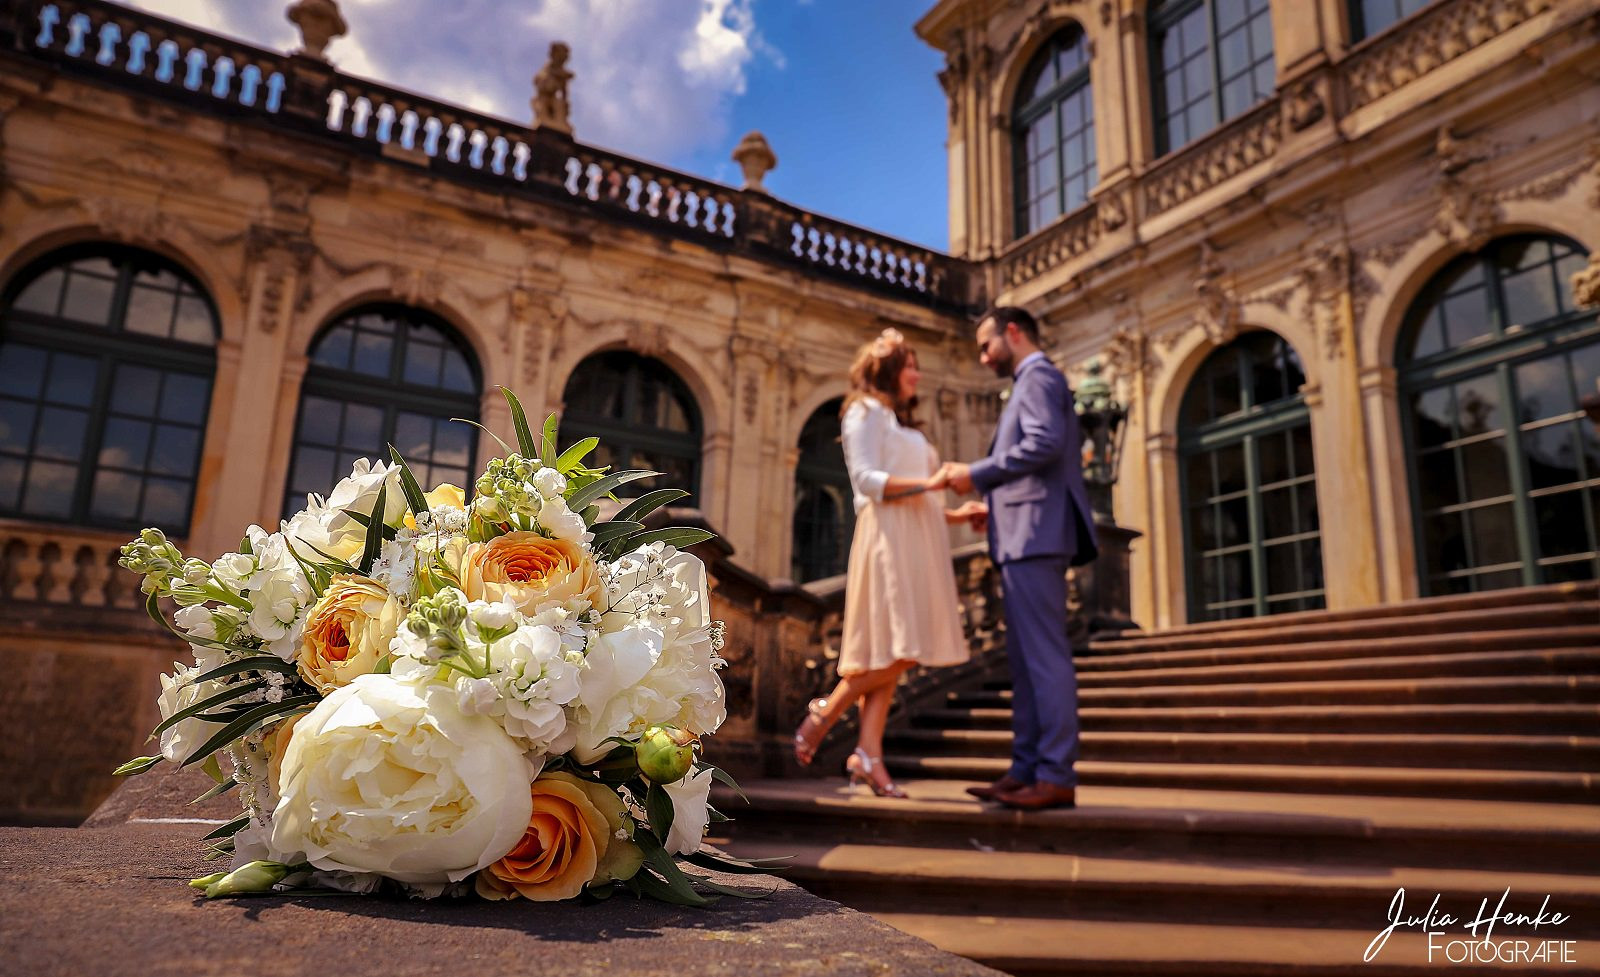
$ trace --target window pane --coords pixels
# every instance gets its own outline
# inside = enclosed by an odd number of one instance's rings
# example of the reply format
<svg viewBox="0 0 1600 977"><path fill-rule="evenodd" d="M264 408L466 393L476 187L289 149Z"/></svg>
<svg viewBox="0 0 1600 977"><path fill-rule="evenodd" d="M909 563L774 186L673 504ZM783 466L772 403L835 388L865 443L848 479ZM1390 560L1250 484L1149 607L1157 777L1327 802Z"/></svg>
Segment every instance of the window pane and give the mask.
<svg viewBox="0 0 1600 977"><path fill-rule="evenodd" d="M433 419L425 415L402 411L397 418L394 444L403 455L409 458L432 459Z"/></svg>
<svg viewBox="0 0 1600 977"><path fill-rule="evenodd" d="M92 325L106 325L110 319L115 284L113 280L75 274L70 276L61 314L65 318Z"/></svg>
<svg viewBox="0 0 1600 977"><path fill-rule="evenodd" d="M12 511L17 508L20 497L25 465L20 459L0 456L0 511Z"/></svg>
<svg viewBox="0 0 1600 977"><path fill-rule="evenodd" d="M210 394L210 378L174 372L168 372L164 378L159 416L163 419L199 423L206 419Z"/></svg>
<svg viewBox="0 0 1600 977"><path fill-rule="evenodd" d="M126 473L104 470L96 474L90 506L90 517L98 521L121 522L133 522L138 514L141 484L138 476Z"/></svg>
<svg viewBox="0 0 1600 977"><path fill-rule="evenodd" d="M349 368L354 331L349 325L341 325L329 331L317 345L312 356L313 363L343 370Z"/></svg>
<svg viewBox="0 0 1600 977"><path fill-rule="evenodd" d="M362 451L377 451L384 443L383 427L384 413L382 408L364 404L346 403L343 407L343 427L341 441L343 446Z"/></svg>
<svg viewBox="0 0 1600 977"><path fill-rule="evenodd" d="M1219 544L1223 546L1240 545L1249 542L1251 536L1249 516L1249 496L1241 496L1218 503L1217 509Z"/></svg>
<svg viewBox="0 0 1600 977"><path fill-rule="evenodd" d="M54 316L57 312L61 293L66 277L64 269L54 268L42 274L22 290L14 301L12 309Z"/></svg>
<svg viewBox="0 0 1600 977"><path fill-rule="evenodd" d="M36 399L42 390L48 361L47 354L41 349L3 341L0 345L0 377L4 377L6 394L24 399Z"/></svg>
<svg viewBox="0 0 1600 977"><path fill-rule="evenodd" d="M144 498L140 513L140 522L160 526L182 525L188 521L190 488L187 482L174 479L152 478L146 482Z"/></svg>
<svg viewBox="0 0 1600 977"><path fill-rule="evenodd" d="M443 350L437 346L429 344L410 343L407 348L404 378L406 382L424 386L434 387L439 385Z"/></svg>
<svg viewBox="0 0 1600 977"><path fill-rule="evenodd" d="M161 372L155 369L121 363L115 371L110 404L112 410L119 413L147 417L155 416L162 380Z"/></svg>
<svg viewBox="0 0 1600 977"><path fill-rule="evenodd" d="M161 425L157 428L150 460L149 470L154 473L185 477L192 477L197 474L197 464L200 445L200 432L194 428L169 425Z"/></svg>
<svg viewBox="0 0 1600 977"><path fill-rule="evenodd" d="M1494 373L1456 384L1456 420L1458 436L1467 436L1499 430L1503 424L1500 411L1500 391L1498 378Z"/></svg>
<svg viewBox="0 0 1600 977"><path fill-rule="evenodd" d="M216 331L215 320L209 308L203 300L194 296L186 296L179 301L173 333L173 337L182 341L213 346L216 341Z"/></svg>
<svg viewBox="0 0 1600 977"><path fill-rule="evenodd" d="M1465 484L1467 500L1478 500L1501 497L1511 493L1509 466L1504 438L1498 437L1487 440L1475 442L1457 449Z"/></svg>
<svg viewBox="0 0 1600 977"><path fill-rule="evenodd" d="M300 496L312 492L324 495L330 491L337 480L334 475L334 453L326 449L302 446L296 450L293 472L290 482L293 493Z"/></svg>
<svg viewBox="0 0 1600 977"><path fill-rule="evenodd" d="M1455 452L1447 449L1424 453L1415 461L1421 505L1425 511L1435 510L1441 507L1460 503L1464 499L1457 470Z"/></svg>
<svg viewBox="0 0 1600 977"><path fill-rule="evenodd" d="M1451 346L1459 346L1493 334L1492 320L1486 290L1479 288L1445 298L1441 305L1441 312L1446 325L1446 341Z"/></svg>
<svg viewBox="0 0 1600 977"><path fill-rule="evenodd" d="M171 292L136 286L131 290L124 328L129 331L166 338L170 336L176 296Z"/></svg>
<svg viewBox="0 0 1600 977"><path fill-rule="evenodd" d="M5 399L0 399L0 451L6 451L24 455L29 452L37 407L33 404Z"/></svg>
<svg viewBox="0 0 1600 977"><path fill-rule="evenodd" d="M1520 558L1517 546L1513 507L1509 502L1467 511L1467 517L1471 535L1471 543L1475 565L1479 567L1518 562Z"/></svg>
<svg viewBox="0 0 1600 977"><path fill-rule="evenodd" d="M142 469L146 462L151 434L151 425L144 421L113 417L106 421L98 459L99 466L129 469Z"/></svg>
<svg viewBox="0 0 1600 977"><path fill-rule="evenodd" d="M45 393L45 400L57 404L86 407L92 402L98 373L97 362L87 357L56 352L51 355L49 378Z"/></svg>
<svg viewBox="0 0 1600 977"><path fill-rule="evenodd" d="M377 376L386 376L390 375L393 342L391 336L372 332L362 329L356 334L353 357L352 369L357 372Z"/></svg>
<svg viewBox="0 0 1600 977"><path fill-rule="evenodd" d="M1563 356L1555 356L1520 365L1515 371L1520 421L1525 423L1568 413L1575 410L1567 358Z"/></svg>
<svg viewBox="0 0 1600 977"><path fill-rule="evenodd" d="M1265 550L1267 573L1266 585L1268 594L1278 594L1295 592L1301 589L1298 572L1299 560L1296 543L1291 542L1267 546Z"/></svg>
<svg viewBox="0 0 1600 977"><path fill-rule="evenodd" d="M1263 515L1265 538L1272 539L1292 535L1298 530L1294 513L1294 487L1286 487L1262 492L1260 498L1260 503Z"/></svg>
<svg viewBox="0 0 1600 977"><path fill-rule="evenodd" d="M1531 270L1503 279L1502 286L1507 316L1506 327L1525 326L1542 321L1560 313L1553 274L1551 267L1540 265Z"/></svg>
<svg viewBox="0 0 1600 977"><path fill-rule="evenodd" d="M436 464L465 469L470 463L471 430L465 425L441 419L436 422L432 461Z"/></svg>
<svg viewBox="0 0 1600 977"><path fill-rule="evenodd" d="M1258 458L1261 485L1265 486L1291 477L1288 438L1286 433L1273 433L1257 438Z"/></svg>
<svg viewBox="0 0 1600 977"><path fill-rule="evenodd" d="M450 391L466 393L477 393L471 370L465 358L454 347L445 350L443 374L440 386Z"/></svg>
<svg viewBox="0 0 1600 977"><path fill-rule="evenodd" d="M29 466L21 508L25 515L43 518L65 518L71 511L75 485L78 469L76 465L64 464L34 460Z"/></svg>
<svg viewBox="0 0 1600 977"><path fill-rule="evenodd" d="M82 457L88 417L84 411L46 406L39 412L34 457L76 462Z"/></svg>
<svg viewBox="0 0 1600 977"><path fill-rule="evenodd" d="M1413 396L1412 402L1417 446L1424 448L1443 444L1454 437L1453 421L1454 411L1451 387L1438 387Z"/></svg>
<svg viewBox="0 0 1600 977"><path fill-rule="evenodd" d="M1215 452L1217 464L1219 493L1228 493L1245 490L1247 483L1243 444L1222 447Z"/></svg>
<svg viewBox="0 0 1600 977"><path fill-rule="evenodd" d="M1545 558L1589 552L1595 547L1587 529L1585 512L1586 506L1585 493L1580 489L1537 498L1533 505L1541 556Z"/></svg>

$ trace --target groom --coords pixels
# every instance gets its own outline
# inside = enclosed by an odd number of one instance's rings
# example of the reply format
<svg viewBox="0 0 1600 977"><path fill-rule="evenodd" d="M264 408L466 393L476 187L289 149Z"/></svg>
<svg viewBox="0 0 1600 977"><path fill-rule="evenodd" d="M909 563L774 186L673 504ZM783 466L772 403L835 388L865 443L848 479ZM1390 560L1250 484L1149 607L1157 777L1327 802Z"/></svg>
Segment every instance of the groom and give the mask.
<svg viewBox="0 0 1600 977"><path fill-rule="evenodd" d="M980 491L985 502L966 504L975 527L986 522L990 556L1001 572L1007 631L1007 658L1013 681L1013 756L1008 774L992 784L968 789L972 795L1026 811L1074 806L1079 737L1076 681L1067 634L1066 568L1091 561L1098 553L1081 467L1079 427L1068 382L1040 349L1039 328L1033 316L1019 307L992 308L979 322L976 334L980 363L1014 382L987 458L969 464L947 464L941 473L954 491Z"/></svg>

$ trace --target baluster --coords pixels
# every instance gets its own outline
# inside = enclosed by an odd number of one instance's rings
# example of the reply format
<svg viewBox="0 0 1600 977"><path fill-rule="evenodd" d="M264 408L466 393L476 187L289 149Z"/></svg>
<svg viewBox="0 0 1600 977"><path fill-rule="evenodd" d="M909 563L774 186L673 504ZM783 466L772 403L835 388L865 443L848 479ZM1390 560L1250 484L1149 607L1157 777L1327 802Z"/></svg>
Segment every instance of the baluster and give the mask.
<svg viewBox="0 0 1600 977"><path fill-rule="evenodd" d="M699 215L701 200L700 194L695 190L690 188L685 190L684 197L684 205L682 211L683 218L682 222L685 226L699 229Z"/></svg>
<svg viewBox="0 0 1600 977"><path fill-rule="evenodd" d="M448 160L453 163L461 163L461 148L466 136L465 128L458 122L452 120L445 129L447 136L445 155Z"/></svg>
<svg viewBox="0 0 1600 977"><path fill-rule="evenodd" d="M268 96L265 108L268 113L276 113L280 111L287 86L287 82L282 72L274 71L267 81Z"/></svg>
<svg viewBox="0 0 1600 977"><path fill-rule="evenodd" d="M575 158L569 156L564 165L566 177L562 185L574 196L578 196L580 192L578 181L582 167L580 162Z"/></svg>
<svg viewBox="0 0 1600 977"><path fill-rule="evenodd" d="M666 182L665 185L668 196L668 205L664 216L668 222L676 224L682 221L682 209L684 193L682 189L673 182Z"/></svg>
<svg viewBox="0 0 1600 977"><path fill-rule="evenodd" d="M101 27L99 33L100 47L95 62L103 66L109 66L114 63L116 56L116 46L121 37L121 29L119 25L113 22L108 22Z"/></svg>
<svg viewBox="0 0 1600 977"><path fill-rule="evenodd" d="M148 54L151 49L151 42L147 33L141 30L134 33L128 41L128 58L125 68L130 74L142 75L146 67Z"/></svg>
<svg viewBox="0 0 1600 977"><path fill-rule="evenodd" d="M658 179L652 178L648 180L646 195L647 201L644 206L644 212L653 218L661 218L661 202L663 194L662 185Z"/></svg>
<svg viewBox="0 0 1600 977"><path fill-rule="evenodd" d="M368 123L373 113L372 102L368 96L362 95L354 99L351 108L351 123L349 129L351 135L360 138L366 138L368 131Z"/></svg>
<svg viewBox="0 0 1600 977"><path fill-rule="evenodd" d="M184 81L184 87L191 91L199 91L203 82L203 76L208 60L205 52L199 48L193 48L183 59L187 69Z"/></svg>
<svg viewBox="0 0 1600 977"><path fill-rule="evenodd" d="M437 116L429 116L423 124L422 129L424 133L423 148L423 153L431 158L439 156L439 143L444 131L444 125Z"/></svg>
<svg viewBox="0 0 1600 977"><path fill-rule="evenodd" d="M638 173L628 175L627 184L627 192L624 206L630 211L636 213L640 211L640 202L643 191L644 184Z"/></svg>
<svg viewBox="0 0 1600 977"><path fill-rule="evenodd" d="M71 564L65 559L60 546L52 541L42 547L40 553L42 568L39 585L40 599L49 603L70 603L72 577Z"/></svg>
<svg viewBox="0 0 1600 977"><path fill-rule="evenodd" d="M377 123L375 131L375 140L382 144L388 144L392 139L394 124L396 116L396 110L392 104L386 102L377 109L375 116Z"/></svg>
<svg viewBox="0 0 1600 977"><path fill-rule="evenodd" d="M415 137L421 123L416 112L408 108L401 113L400 120L400 128L401 132L400 145L407 150L415 149Z"/></svg>
<svg viewBox="0 0 1600 977"><path fill-rule="evenodd" d="M600 192L605 176L605 170L598 161L591 161L585 169L586 180L584 196L591 201L598 201L600 197Z"/></svg>
<svg viewBox="0 0 1600 977"><path fill-rule="evenodd" d="M506 159L511 147L511 142L503 135L497 135L492 142L492 152L490 164L491 171L497 175L506 175Z"/></svg>
<svg viewBox="0 0 1600 977"><path fill-rule="evenodd" d="M240 84L238 100L241 105L253 107L256 103L257 95L261 80L261 69L253 64L248 64L239 72L239 80Z"/></svg>
<svg viewBox="0 0 1600 977"><path fill-rule="evenodd" d="M171 38L162 40L156 47L157 59L157 67L153 77L158 81L164 84L169 84L173 81L175 68L180 52L177 44Z"/></svg>
<svg viewBox="0 0 1600 977"><path fill-rule="evenodd" d="M349 103L348 95L342 89L335 89L328 95L328 114L326 118L326 126L330 131L337 132L342 131L344 123L344 116Z"/></svg>
<svg viewBox="0 0 1600 977"><path fill-rule="evenodd" d="M211 92L214 98L227 99L229 95L236 69L235 64L231 57L223 56L215 61L213 67L214 81Z"/></svg>
<svg viewBox="0 0 1600 977"><path fill-rule="evenodd" d="M103 559L106 575L105 593L107 606L130 609L139 607L144 603L145 599L133 574L123 571L118 564L119 553L118 549L112 549Z"/></svg>
<svg viewBox="0 0 1600 977"><path fill-rule="evenodd" d="M792 222L789 229L791 238L789 250L791 254L797 257L804 257L803 243L804 241L804 228L797 222Z"/></svg>
<svg viewBox="0 0 1600 977"><path fill-rule="evenodd" d="M107 604L106 586L112 573L111 565L97 554L92 546L84 545L79 548L75 557L76 569L73 600L78 605L89 607L101 607Z"/></svg>
<svg viewBox="0 0 1600 977"><path fill-rule="evenodd" d="M0 584L4 585L4 596L11 600L21 602L32 601L38 598L38 582L43 566L37 555L37 548L26 538L13 538L4 549L4 573L0 575Z"/></svg>
<svg viewBox="0 0 1600 977"><path fill-rule="evenodd" d="M531 150L525 142L517 141L512 153L515 162L511 169L512 175L517 181L524 181L528 180L527 167L531 157Z"/></svg>
<svg viewBox="0 0 1600 977"><path fill-rule="evenodd" d="M81 12L70 17L67 25L69 37L64 53L72 58L80 57L84 54L86 47L86 39L90 35L92 26L88 15Z"/></svg>
<svg viewBox="0 0 1600 977"><path fill-rule="evenodd" d="M34 41L35 45L42 48L50 48L54 42L55 36L55 28L60 25L60 9L54 4L49 4L40 10L39 17L40 30Z"/></svg>

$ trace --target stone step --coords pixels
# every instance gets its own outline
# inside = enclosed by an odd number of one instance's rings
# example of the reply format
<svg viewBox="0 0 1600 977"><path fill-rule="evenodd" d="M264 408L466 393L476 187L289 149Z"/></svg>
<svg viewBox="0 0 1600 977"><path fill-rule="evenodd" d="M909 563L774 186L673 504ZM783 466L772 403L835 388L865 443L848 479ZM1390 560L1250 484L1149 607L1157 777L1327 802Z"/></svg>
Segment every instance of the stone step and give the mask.
<svg viewBox="0 0 1600 977"><path fill-rule="evenodd" d="M1579 735L1600 730L1600 705L1547 705L1436 704L1417 706L1360 706L1113 708L1080 709L1080 719L1085 730L1228 732L1272 731L1279 732L1449 733ZM908 717L916 728L967 729L1011 729L1012 711L1006 707L947 707L921 710Z"/></svg>
<svg viewBox="0 0 1600 977"><path fill-rule="evenodd" d="M1411 767L1278 765L1237 763L1177 763L1086 760L1076 766L1081 783L1094 785L1219 790L1349 794L1494 800L1511 797L1544 803L1600 804L1600 774L1577 772L1462 769L1443 770ZM992 781L1003 775L1010 765L1007 759L986 757L950 757L886 754L885 759L894 776L908 778L941 778L970 781Z"/></svg>
<svg viewBox="0 0 1600 977"><path fill-rule="evenodd" d="M1506 908L1532 915L1544 903L1571 919L1559 930L1565 939L1600 937L1600 878L1570 874L1350 865L1337 872L1308 872L1302 863L1265 860L1183 859L960 849L753 838L728 841L729 851L746 858L788 857L784 877L823 897L836 899L864 912L896 912L908 907L953 918L995 913L997 906L1026 905L1030 916L1079 920L1130 919L1237 926L1269 920L1273 927L1356 928L1382 924L1399 888L1406 890L1401 904L1415 914L1426 912L1433 898L1459 918L1475 918L1484 897L1494 906L1509 887Z"/></svg>
<svg viewBox="0 0 1600 977"><path fill-rule="evenodd" d="M1126 688L1088 688L1080 691L1080 707L1152 708L1156 707L1337 705L1509 703L1600 703L1600 675L1538 675L1453 678L1381 679L1220 684ZM950 693L947 703L959 707L1010 707L1010 690L989 689Z"/></svg>
<svg viewBox="0 0 1600 977"><path fill-rule="evenodd" d="M1346 628L1348 632L1385 622L1391 633L1438 633L1445 630L1432 623L1446 615L1468 612L1549 607L1553 605L1591 605L1600 600L1600 580L1420 599L1398 603L1338 611L1312 611L1248 619L1187 625L1152 633L1126 632L1123 638L1096 640L1093 653L1119 653L1279 642L1282 634L1328 634L1330 626Z"/></svg>
<svg viewBox="0 0 1600 977"><path fill-rule="evenodd" d="M1468 869L1487 872L1538 872L1594 878L1594 852L1600 849L1600 811L1591 806L1455 799L1102 786L1091 782L1079 787L1076 809L1025 813L977 802L963 792L970 781L901 779L911 799L876 798L864 789L831 777L823 781L761 780L742 784L749 804L719 786L713 799L719 809L736 820L718 827L739 841L911 846L1187 861L1260 860L1303 865L1309 878L1338 878L1355 867Z"/></svg>
<svg viewBox="0 0 1600 977"><path fill-rule="evenodd" d="M1082 757L1086 760L1171 763L1244 764L1293 764L1315 766L1433 767L1437 768L1569 771L1600 773L1600 737L1522 735L1174 732L1085 731L1082 735ZM894 753L934 757L1011 757L1012 734L1005 730L965 730L911 729L890 734L885 749Z"/></svg>
<svg viewBox="0 0 1600 977"><path fill-rule="evenodd" d="M1539 620L1501 621L1499 630L1481 629L1451 633L1431 632L1409 635L1376 634L1363 637L1342 636L1329 640L1315 640L1312 636L1291 632L1281 634L1279 642L1244 646L1219 645L1189 650L1082 656L1075 662L1080 676L1123 673L1156 669L1175 669L1227 665L1303 662L1425 655L1442 655L1549 648L1600 648L1600 606L1581 621L1551 626Z"/></svg>
<svg viewBox="0 0 1600 977"><path fill-rule="evenodd" d="M1576 647L1536 649L1352 658L1348 659L1211 665L1192 667L1155 668L1110 672L1094 672L1078 675L1079 689L1114 688L1118 689L1219 684L1330 681L1370 679L1536 675L1600 675L1600 629L1595 629L1594 643Z"/></svg>
<svg viewBox="0 0 1600 977"><path fill-rule="evenodd" d="M1371 963L1362 963L1363 952L1381 926L1358 929L1326 929L1272 926L1269 919L1256 926L1229 927L1224 932L1208 925L1126 921L1078 921L1015 916L983 916L960 920L931 913L879 912L874 917L941 948L1019 977L1075 975L1162 977L1345 977L1436 977L1441 972L1469 975L1504 975L1537 972L1595 973L1559 964L1447 963L1441 948L1429 964L1427 936L1414 932L1396 933ZM1571 949L1580 966L1587 963L1593 946L1583 943Z"/></svg>

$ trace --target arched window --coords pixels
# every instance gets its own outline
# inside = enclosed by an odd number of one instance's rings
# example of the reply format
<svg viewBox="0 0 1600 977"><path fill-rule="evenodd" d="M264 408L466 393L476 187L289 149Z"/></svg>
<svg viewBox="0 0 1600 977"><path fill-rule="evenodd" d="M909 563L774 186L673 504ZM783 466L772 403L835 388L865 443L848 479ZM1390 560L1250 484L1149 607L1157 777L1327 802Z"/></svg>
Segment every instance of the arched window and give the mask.
<svg viewBox="0 0 1600 977"><path fill-rule="evenodd" d="M1292 348L1273 332L1250 332L1210 355L1191 383L1182 404L1180 426L1187 573L1191 622L1218 620L1322 608L1326 604L1309 411L1298 390L1305 380L1301 362Z"/></svg>
<svg viewBox="0 0 1600 977"><path fill-rule="evenodd" d="M0 322L0 515L129 530L152 524L180 538L188 531L214 376L218 321L214 306L193 277L169 261L148 252L103 245L86 245L55 253L27 269L5 290Z"/></svg>
<svg viewBox="0 0 1600 977"><path fill-rule="evenodd" d="M1093 111L1088 44L1082 29L1075 25L1058 32L1035 56L1024 75L1014 103L1014 145L1015 229L1018 237L1045 226L1058 217L1084 204L1097 180Z"/></svg>
<svg viewBox="0 0 1600 977"><path fill-rule="evenodd" d="M1432 595L1595 578L1600 572L1600 437L1585 419L1577 400L1594 390L1600 371L1600 321L1574 310L1569 279L1588 260L1582 248L1566 239L1526 235L1497 240L1481 251L1458 258L1433 277L1408 312L1400 339L1398 361L1417 536L1417 555L1422 593Z"/></svg>
<svg viewBox="0 0 1600 977"><path fill-rule="evenodd" d="M1435 0L1350 0L1350 9L1352 39L1357 42L1376 35L1431 4Z"/></svg>
<svg viewBox="0 0 1600 977"><path fill-rule="evenodd" d="M620 469L643 469L661 472L662 476L629 483L618 493L634 496L656 488L681 488L696 496L689 501L698 506L701 427L699 410L687 386L665 363L626 351L610 351L588 357L577 366L565 387L559 439L563 448L585 437L599 437L601 444L588 463Z"/></svg>
<svg viewBox="0 0 1600 977"><path fill-rule="evenodd" d="M1276 82L1269 0L1168 0L1152 5L1149 13L1157 153L1163 154L1179 148L1272 95Z"/></svg>
<svg viewBox="0 0 1600 977"><path fill-rule="evenodd" d="M840 439L842 398L836 398L819 407L808 419L800 435L794 494L792 578L802 583L845 573L855 520L852 489Z"/></svg>
<svg viewBox="0 0 1600 977"><path fill-rule="evenodd" d="M286 516L304 507L307 493L327 494L359 458L389 461L388 444L399 449L425 490L446 482L465 488L473 475L476 428L450 418L478 419L481 385L479 369L469 349L448 324L425 311L401 305L382 304L363 307L342 316L314 341L302 389L294 446L284 506Z"/></svg>

